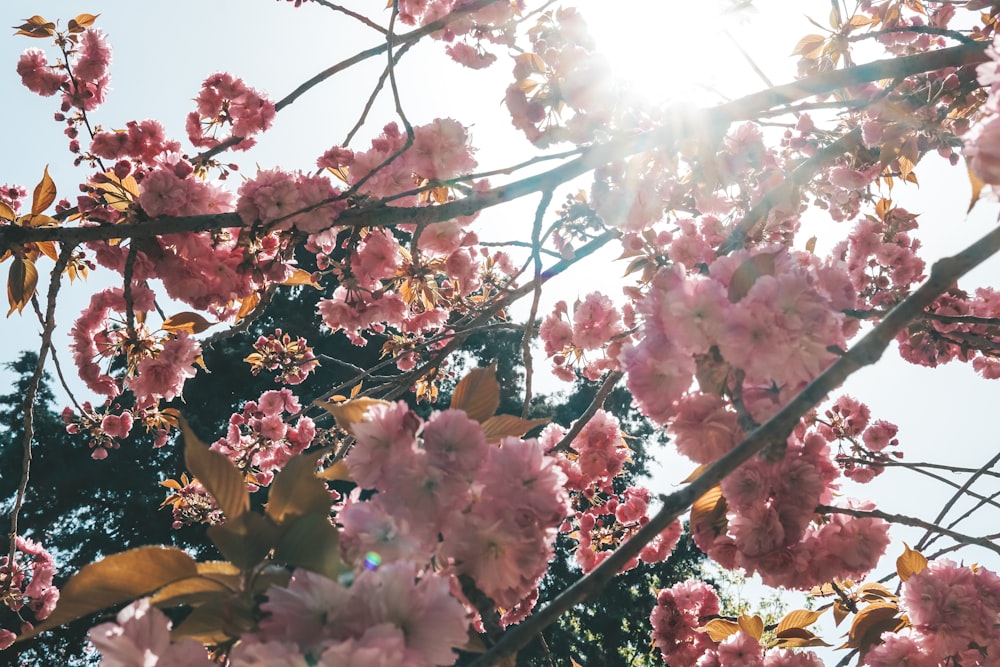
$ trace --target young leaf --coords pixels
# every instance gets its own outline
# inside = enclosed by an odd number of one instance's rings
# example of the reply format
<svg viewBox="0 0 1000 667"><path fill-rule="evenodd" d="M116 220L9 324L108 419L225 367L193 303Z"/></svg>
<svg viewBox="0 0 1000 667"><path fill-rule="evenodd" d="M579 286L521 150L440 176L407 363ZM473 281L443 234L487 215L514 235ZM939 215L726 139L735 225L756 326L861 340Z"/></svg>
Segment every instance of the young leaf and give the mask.
<svg viewBox="0 0 1000 667"><path fill-rule="evenodd" d="M780 636L789 629L798 628L805 628L816 622L823 613L823 611L812 611L800 609L788 613L779 622L775 633Z"/></svg>
<svg viewBox="0 0 1000 667"><path fill-rule="evenodd" d="M778 252L760 253L749 258L739 265L731 277L728 289L728 298L731 303L736 303L745 297L758 279L763 276L773 276L776 270L775 261Z"/></svg>
<svg viewBox="0 0 1000 667"><path fill-rule="evenodd" d="M971 199L967 209L967 213L971 212L973 208L979 199L985 184L972 169L971 164L968 158L966 158L967 172L971 187Z"/></svg>
<svg viewBox="0 0 1000 667"><path fill-rule="evenodd" d="M488 418L481 424L488 442L494 443L505 437L521 437L534 428L548 424L550 419L544 418L527 420L513 415L497 415Z"/></svg>
<svg viewBox="0 0 1000 667"><path fill-rule="evenodd" d="M905 552L898 557L896 562L897 572L901 581L905 582L912 576L922 571L927 567L928 561L920 552L912 549L904 542Z"/></svg>
<svg viewBox="0 0 1000 667"><path fill-rule="evenodd" d="M308 513L293 519L276 547L274 556L276 560L292 567L301 567L333 579L349 569L340 558L338 529L329 521L329 511Z"/></svg>
<svg viewBox="0 0 1000 667"><path fill-rule="evenodd" d="M179 420L185 443L185 462L188 468L201 482L225 514L227 521L234 521L249 510L249 496L243 476L225 455L211 450L199 440L183 417L179 415Z"/></svg>
<svg viewBox="0 0 1000 667"><path fill-rule="evenodd" d="M51 628L56 627L97 611L144 596L173 582L198 575L197 563L182 550L173 547L147 546L112 555L86 566L68 580L61 590L58 604L50 617L20 638L27 639Z"/></svg>
<svg viewBox="0 0 1000 667"><path fill-rule="evenodd" d="M459 381L454 390L450 407L465 411L469 418L482 423L493 416L500 403L500 388L495 375L496 368L495 364L488 367L474 369Z"/></svg>
<svg viewBox="0 0 1000 667"><path fill-rule="evenodd" d="M759 615L749 616L745 614L741 614L737 619L737 623L740 629L745 633L753 637L759 641L763 633L764 627L763 621Z"/></svg>
<svg viewBox="0 0 1000 667"><path fill-rule="evenodd" d="M692 532L700 530L699 526L707 524L712 527L716 535L721 534L726 528L728 524L726 517L727 509L726 500L722 493L721 486L716 485L697 500L692 506L690 514L690 524Z"/></svg>
<svg viewBox="0 0 1000 667"><path fill-rule="evenodd" d="M13 222L16 217L16 215L12 209L4 202L0 201L0 218L8 221L9 222Z"/></svg>
<svg viewBox="0 0 1000 667"><path fill-rule="evenodd" d="M15 257L9 270L7 290L10 309L7 314L8 318L16 310L20 314L26 304L30 301L36 290L38 278L38 273L34 263L30 259Z"/></svg>
<svg viewBox="0 0 1000 667"><path fill-rule="evenodd" d="M55 32L55 24L47 21L41 16L35 15L28 19L20 26L15 26L17 29L16 35L22 35L34 38L45 38L52 37Z"/></svg>
<svg viewBox="0 0 1000 667"><path fill-rule="evenodd" d="M44 170L43 177L34 190L31 211L32 215L38 215L42 213L54 202L57 192L55 184L49 175L47 165Z"/></svg>
<svg viewBox="0 0 1000 667"><path fill-rule="evenodd" d="M280 536L280 531L275 524L262 515L255 512L246 512L233 520L228 520L223 524L209 527L206 532L223 556L241 569L248 570L260 564L274 547Z"/></svg>
<svg viewBox="0 0 1000 667"><path fill-rule="evenodd" d="M322 290L323 288L313 280L311 273L302 269L295 269L292 274L280 284L291 286L298 285L308 285L317 289Z"/></svg>
<svg viewBox="0 0 1000 667"><path fill-rule="evenodd" d="M197 334L206 330L215 324L209 321L200 314L193 312L185 311L172 316L165 320L161 326L162 329L172 332L178 332L185 331L190 334Z"/></svg>
<svg viewBox="0 0 1000 667"><path fill-rule="evenodd" d="M740 631L740 626L735 622L723 619L713 619L704 626L697 629L708 634L713 641L720 642L732 635Z"/></svg>
<svg viewBox="0 0 1000 667"><path fill-rule="evenodd" d="M331 413L334 417L338 426L348 432L352 432L351 428L354 424L362 421L369 407L376 405L388 405L386 401L366 397L362 397L337 403L319 401L315 404Z"/></svg>

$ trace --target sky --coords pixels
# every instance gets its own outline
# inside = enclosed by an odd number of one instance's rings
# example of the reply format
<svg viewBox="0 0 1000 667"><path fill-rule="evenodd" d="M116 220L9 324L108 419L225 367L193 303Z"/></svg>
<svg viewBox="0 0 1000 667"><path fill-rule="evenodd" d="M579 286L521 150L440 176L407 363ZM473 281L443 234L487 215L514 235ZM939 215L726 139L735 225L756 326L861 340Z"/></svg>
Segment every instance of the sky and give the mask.
<svg viewBox="0 0 1000 667"><path fill-rule="evenodd" d="M120 128L130 119L157 118L173 137L184 138L183 122L204 77L217 71L229 71L278 100L303 80L339 60L380 41L376 32L347 23L319 6L294 9L290 3L271 0L175 0L171 2L130 3L107 0L7 0L0 5L0 25L13 26L32 14L65 21L82 12L100 14L96 26L108 32L114 49L111 96L93 117L106 128ZM792 80L796 60L789 55L800 35L817 31L806 15L824 24L829 10L828 0L756 0L756 13L723 15L698 2L580 0L576 4L588 18L597 43L635 88L650 98L684 102L740 96L766 86L747 58L775 83ZM843 390L870 405L874 417L897 423L906 459L977 467L997 451L998 439L991 417L1000 403L1000 383L979 379L969 366L954 365L932 370L906 364L890 349L882 362L855 375ZM437 43L416 48L400 65L401 100L414 124L439 116L453 117L470 126L482 168L505 166L531 154L525 141L513 131L500 101L510 72L503 62L484 75L451 64ZM84 171L72 166L60 124L53 121L54 99L35 96L22 87L13 68L20 53L28 47L50 48L46 41L9 36L0 39L0 88L3 92L5 131L0 133L0 183L19 183L31 190L47 165L62 195L71 196ZM382 66L379 60L328 81L285 110L249 156L237 156L245 171L260 168L312 169L321 152L343 141ZM982 200L968 216L969 186L962 168L955 169L929 158L916 168L922 185L894 191L896 201L921 214L921 236L928 262L960 249L997 223L998 204ZM844 489L850 495L878 497L884 510L931 518L950 495L947 488L905 471L888 471L865 489ZM571 273L559 279L547 299L573 299L612 281L624 271L609 255L601 258L606 270ZM71 365L64 336L91 293L107 284L96 275L88 283L65 286L57 316L56 338L64 364ZM38 325L28 311L0 322L0 361L14 359L20 349L37 346ZM480 236L490 240L511 239L511 219L529 219L536 202L528 200L498 216L483 216ZM656 483L663 492L675 487L694 467L684 459L664 455ZM1000 260L994 259L960 282L964 289L1000 284ZM362 148L392 114L383 96L354 145ZM979 513L956 528L974 534L992 531L998 519L995 512ZM343 4L376 14L385 3L368 0ZM816 219L820 242L839 231ZM913 542L920 533L894 528L893 536ZM986 552L968 551L967 561L992 562ZM997 482L988 480L975 487L985 494L997 491Z"/></svg>

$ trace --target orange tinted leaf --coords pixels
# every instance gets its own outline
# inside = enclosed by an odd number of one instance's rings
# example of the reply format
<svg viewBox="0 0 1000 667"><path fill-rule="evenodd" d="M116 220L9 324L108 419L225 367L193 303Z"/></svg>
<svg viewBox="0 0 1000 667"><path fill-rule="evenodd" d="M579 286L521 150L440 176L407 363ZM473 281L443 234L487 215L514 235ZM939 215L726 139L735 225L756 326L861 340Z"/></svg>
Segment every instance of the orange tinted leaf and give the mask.
<svg viewBox="0 0 1000 667"><path fill-rule="evenodd" d="M308 285L318 289L323 289L320 285L313 281L311 273L302 269L295 269L292 274L281 283L283 285Z"/></svg>
<svg viewBox="0 0 1000 667"><path fill-rule="evenodd" d="M54 261L58 260L58 253L54 241L42 241L40 242L36 242L35 245L41 253Z"/></svg>
<svg viewBox="0 0 1000 667"><path fill-rule="evenodd" d="M16 220L16 224L27 227L57 226L59 225L59 221L47 215L41 214L29 214L20 217Z"/></svg>
<svg viewBox="0 0 1000 667"><path fill-rule="evenodd" d="M139 598L175 581L198 575L196 563L188 554L178 548L157 546L147 546L112 555L84 567L61 588L59 601L55 610L49 618L21 637L23 639L97 611Z"/></svg>
<svg viewBox="0 0 1000 667"><path fill-rule="evenodd" d="M55 24L46 20L42 16L35 15L28 19L20 26L15 26L17 30L16 34L36 38L42 38L53 37L55 30Z"/></svg>
<svg viewBox="0 0 1000 667"><path fill-rule="evenodd" d="M512 415L497 415L489 418L482 423L482 427L488 442L496 442L505 437L521 437L534 428L548 424L550 419L532 419L528 420Z"/></svg>
<svg viewBox="0 0 1000 667"><path fill-rule="evenodd" d="M798 55L812 59L819 57L822 53L826 39L823 35L813 34L802 37L792 51L791 55Z"/></svg>
<svg viewBox="0 0 1000 667"><path fill-rule="evenodd" d="M247 630L252 627L253 621L250 611L233 596L215 599L194 609L180 624L171 631L171 639L176 642L185 639L190 639L208 645L216 645L236 638L240 633L240 626L245 625ZM230 631L234 632L237 636L231 636Z"/></svg>
<svg viewBox="0 0 1000 667"><path fill-rule="evenodd" d="M112 171L103 173L103 178L99 181L91 181L89 185L103 192L103 196L108 205L119 211L123 211L129 208L140 196L138 185L134 177L130 176L121 179Z"/></svg>
<svg viewBox="0 0 1000 667"><path fill-rule="evenodd" d="M225 514L227 522L234 521L249 510L249 496L243 476L228 457L221 453L211 450L199 440L183 417L178 414L179 421L185 444L185 463L188 468L200 481Z"/></svg>
<svg viewBox="0 0 1000 667"><path fill-rule="evenodd" d="M905 552L897 558L896 565L898 574L902 582L907 581L910 577L924 570L927 566L928 562L926 558L918 551L912 549L904 542Z"/></svg>
<svg viewBox="0 0 1000 667"><path fill-rule="evenodd" d="M985 184L975 173L972 168L968 157L966 157L967 172L971 187L971 199L967 209L967 213L971 211L979 199Z"/></svg>
<svg viewBox="0 0 1000 667"><path fill-rule="evenodd" d="M0 201L0 218L12 222L17 217L13 210L4 202Z"/></svg>
<svg viewBox="0 0 1000 667"><path fill-rule="evenodd" d="M816 622L823 613L823 611L812 611L801 609L787 613L779 622L775 633L780 636L785 632L791 629L800 628L805 628Z"/></svg>
<svg viewBox="0 0 1000 667"><path fill-rule="evenodd" d="M236 315L235 320L238 322L248 316L252 312L259 302L259 295L255 292L242 299L240 308Z"/></svg>
<svg viewBox="0 0 1000 667"><path fill-rule="evenodd" d="M15 257L11 265L9 272L7 290L10 308L7 314L8 318L15 310L20 314L26 304L30 301L36 290L38 278L37 268L32 260Z"/></svg>
<svg viewBox="0 0 1000 667"><path fill-rule="evenodd" d="M342 460L341 460L334 464L317 473L317 477L329 481L337 481L341 480L350 481L351 479L349 470L347 464Z"/></svg>
<svg viewBox="0 0 1000 667"><path fill-rule="evenodd" d="M747 634L753 637L759 641L763 633L764 627L763 621L759 615L750 616L743 614L738 617L737 623L740 629Z"/></svg>
<svg viewBox="0 0 1000 667"><path fill-rule="evenodd" d="M270 488L266 510L266 515L280 525L290 517L300 516L309 513L329 514L332 503L332 498L324 483L316 475L317 461L326 452L319 451L294 455L276 475Z"/></svg>
<svg viewBox="0 0 1000 667"><path fill-rule="evenodd" d="M716 535L721 534L728 525L726 517L727 509L727 504L721 490L721 486L716 485L697 500L692 506L690 514L690 525L693 532L700 531L704 525L711 526Z"/></svg>
<svg viewBox="0 0 1000 667"><path fill-rule="evenodd" d="M775 272L775 259L779 252L760 253L742 262L733 273L728 288L728 297L731 303L736 303L746 296L757 280L763 276L773 276Z"/></svg>
<svg viewBox="0 0 1000 667"><path fill-rule="evenodd" d="M454 390L450 407L465 411L469 418L481 423L493 416L500 403L500 388L495 375L495 364L488 367L474 369L459 381Z"/></svg>
<svg viewBox="0 0 1000 667"><path fill-rule="evenodd" d="M54 202L57 192L55 184L49 175L47 165L44 170L43 177L34 190L31 211L33 215L39 215L49 207Z"/></svg>
<svg viewBox="0 0 1000 667"><path fill-rule="evenodd" d="M185 311L172 316L165 320L161 326L162 329L172 332L186 332L190 334L195 334L203 332L214 325L201 315L194 312Z"/></svg>
<svg viewBox="0 0 1000 667"><path fill-rule="evenodd" d="M874 630L883 628L888 621L895 625L894 619L899 610L896 604L885 602L874 602L857 613L850 630L847 645L853 648L860 648Z"/></svg>
<svg viewBox="0 0 1000 667"><path fill-rule="evenodd" d="M740 626L735 622L723 619L713 619L704 626L696 629L704 632L714 641L719 642L740 631Z"/></svg>
<svg viewBox="0 0 1000 667"><path fill-rule="evenodd" d="M99 15L94 15L87 13L82 13L70 21L83 28L88 28L92 26Z"/></svg>
<svg viewBox="0 0 1000 667"><path fill-rule="evenodd" d="M352 425L363 421L365 414L369 408L375 405L389 405L386 401L366 397L362 397L338 403L334 403L323 401L317 401L316 404L331 413L334 417L338 426L348 432L352 432Z"/></svg>

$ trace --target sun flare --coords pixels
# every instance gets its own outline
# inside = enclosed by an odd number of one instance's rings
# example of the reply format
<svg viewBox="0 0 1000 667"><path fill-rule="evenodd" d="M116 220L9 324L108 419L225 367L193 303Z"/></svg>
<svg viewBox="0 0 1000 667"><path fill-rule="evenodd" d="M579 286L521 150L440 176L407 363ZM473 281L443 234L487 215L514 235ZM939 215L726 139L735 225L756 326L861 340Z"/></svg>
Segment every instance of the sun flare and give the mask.
<svg viewBox="0 0 1000 667"><path fill-rule="evenodd" d="M794 42L789 35L751 44L747 42L740 28L752 20L755 9L748 0L719 0L687 1L637 0L626 3L611 3L594 0L582 0L576 4L586 19L599 51L606 55L616 76L644 99L656 103L699 102L718 101L721 96L740 94L765 85L754 69L762 61L770 65L777 59L785 59L785 67L791 62L787 57Z"/></svg>

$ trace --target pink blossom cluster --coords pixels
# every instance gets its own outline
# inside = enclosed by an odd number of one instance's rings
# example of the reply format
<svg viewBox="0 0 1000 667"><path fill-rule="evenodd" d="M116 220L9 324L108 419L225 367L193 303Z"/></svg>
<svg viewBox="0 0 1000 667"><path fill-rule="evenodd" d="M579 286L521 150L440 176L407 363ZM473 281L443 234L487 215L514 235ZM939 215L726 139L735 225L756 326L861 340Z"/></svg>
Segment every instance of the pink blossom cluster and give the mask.
<svg viewBox="0 0 1000 667"><path fill-rule="evenodd" d="M37 623L47 618L55 608L59 598L59 591L53 584L55 565L53 558L40 543L19 535L15 539L14 563L10 564L7 552L0 556L0 605L16 615L22 624L12 629L0 627L0 650L10 647L19 633L33 629L32 620Z"/></svg>
<svg viewBox="0 0 1000 667"><path fill-rule="evenodd" d="M540 148L566 140L578 144L589 143L610 129L619 97L614 78L606 59L595 51L583 17L574 8L564 8L552 13L543 14L529 34L532 50L515 59L513 74L516 81L507 88L505 102L515 128L523 132L528 140ZM562 115L570 109L573 114L563 121Z"/></svg>
<svg viewBox="0 0 1000 667"><path fill-rule="evenodd" d="M996 664L1000 649L1000 577L989 570L978 566L963 566L946 559L932 561L926 568L903 583L900 598L911 625L898 633L883 633L881 642L865 655L865 664L871 667L887 667L904 664L919 667L936 667L940 665L985 666Z"/></svg>
<svg viewBox="0 0 1000 667"><path fill-rule="evenodd" d="M924 279L925 263L917 254L921 243L910 234L918 228L917 216L900 207L882 209L881 215L864 215L845 240L834 251L845 259L852 281L862 303L875 308L893 306L909 294L914 284Z"/></svg>
<svg viewBox="0 0 1000 667"><path fill-rule="evenodd" d="M80 377L92 391L113 398L121 394L122 388L118 381L102 370L100 360L104 359L109 367L113 358L124 353L124 347L127 342L127 332L124 327L112 325L109 317L112 311L124 314L127 309L122 289L110 288L93 295L88 306L74 324L71 331L72 342L70 346ZM135 286L132 291L133 307L136 312L152 310L154 296L151 290Z"/></svg>
<svg viewBox="0 0 1000 667"><path fill-rule="evenodd" d="M267 615L260 621L259 632L245 636L231 651L229 664L233 667L255 667L265 665L317 665L321 667L361 667L369 665L389 665L401 667L430 667L453 664L457 656L453 649L465 646L468 640L468 622L465 609L450 593L448 579L436 573L416 568L413 563L401 561L359 572L349 587L305 570L296 570L286 587L272 586L267 592L268 600L260 606Z"/></svg>
<svg viewBox="0 0 1000 667"><path fill-rule="evenodd" d="M323 299L317 307L325 325L334 331L342 329L355 345L363 345L366 339L362 335L365 330L381 334L391 327L411 335L440 329L446 322L451 311L465 309L464 298L482 287L482 279L479 274L481 263L470 245L475 244L475 235L463 232L458 225L439 223L425 228L417 247L423 251L415 259L390 232L379 229L371 230L355 247L348 260L331 268L341 282L330 299ZM406 357L399 357L397 363L408 364ZM448 252L442 255L433 254L441 249Z"/></svg>
<svg viewBox="0 0 1000 667"><path fill-rule="evenodd" d="M425 25L436 20L447 19L446 27L431 36L450 43L445 52L457 62L474 70L487 67L496 61L496 56L485 48L484 43L505 46L513 46L515 33L514 21L525 7L524 0L503 0L490 3L477 11L452 14L455 10L461 10L466 3L462 0L403 0L398 3L399 21L411 25Z"/></svg>
<svg viewBox="0 0 1000 667"><path fill-rule="evenodd" d="M710 515L692 523L691 532L700 548L726 569L743 568L749 573L758 572L766 585L808 588L836 578L858 578L874 568L889 542L888 525L883 520L835 514L816 522L816 506L831 504L839 471L832 459L827 439L816 431L807 431L801 423L787 442L787 447L779 461L758 457L743 464L720 483L726 511L724 524L712 523ZM873 509L873 504L847 500L847 508L861 510Z"/></svg>
<svg viewBox="0 0 1000 667"><path fill-rule="evenodd" d="M64 409L61 416L66 426L66 431L71 434L82 434L89 438L88 444L92 451L91 455L94 460L101 460L107 458L110 449L119 449L120 441L128 436L134 424L134 418L130 411L125 410L118 414L113 414L107 405L101 412L96 411L88 400L82 403L82 412L78 416L69 406Z"/></svg>
<svg viewBox="0 0 1000 667"><path fill-rule="evenodd" d="M443 181L469 174L477 164L473 156L474 150L469 144L468 130L457 121L449 118L437 118L427 125L413 126L413 144L389 163L384 164L407 146L407 135L393 122L386 125L380 135L374 139L370 150L355 154L351 166L351 180L360 192L379 198L388 197L411 190L427 181ZM395 206L404 206L418 203L418 197L414 195L392 200Z"/></svg>
<svg viewBox="0 0 1000 667"><path fill-rule="evenodd" d="M211 667L216 664L210 659L204 646L200 642L189 638L172 643L170 631L171 622L161 611L151 605L147 597L128 605L117 614L115 621L101 624L92 628L89 633L89 639L102 656L101 664L107 667L171 667L181 665L189 667Z"/></svg>
<svg viewBox="0 0 1000 667"><path fill-rule="evenodd" d="M606 371L618 369L617 356L621 348L624 329L621 314L608 296L598 292L593 292L574 304L571 322L566 301L559 301L540 326L539 335L544 344L546 355L553 360L553 370L557 377L566 381L576 380L574 366L579 363L583 365L582 373L587 379L596 380ZM601 351L597 357L587 360L586 352Z"/></svg>
<svg viewBox="0 0 1000 667"><path fill-rule="evenodd" d="M973 295L954 288L941 296L927 308L927 315L913 322L897 336L901 356L912 363L930 367L934 367L955 360L971 362L973 367L979 374L988 379L1000 378L1000 364L995 353L997 341L1000 337L1000 328L994 323L1000 312L1000 293L990 288L977 288Z"/></svg>
<svg viewBox="0 0 1000 667"><path fill-rule="evenodd" d="M89 151L97 157L110 160L129 158L138 163L150 166L154 165L160 156L180 151L180 142L167 139L163 126L156 120L147 119L142 121L128 121L124 130L95 132Z"/></svg>
<svg viewBox="0 0 1000 667"><path fill-rule="evenodd" d="M294 228L299 231L309 234L321 232L332 227L338 214L346 208L347 203L336 199L341 192L324 176L285 172L279 169L259 171L255 178L246 180L240 187L236 209L247 226L263 224L270 230L280 231Z"/></svg>
<svg viewBox="0 0 1000 667"><path fill-rule="evenodd" d="M217 73L210 76L203 82L201 90L195 100L198 109L188 114L186 126L189 139L196 147L211 148L231 139L240 139L234 146L237 150L249 150L256 142L251 137L268 129L273 122L276 112L274 104L260 93L245 84L242 79L226 73ZM230 134L220 136L220 131L225 126L230 126Z"/></svg>
<svg viewBox="0 0 1000 667"><path fill-rule="evenodd" d="M308 417L300 416L294 426L286 422L286 413L291 417L301 412L301 407L295 395L287 388L265 391L257 401L247 401L241 412L231 415L226 436L216 441L211 448L228 456L244 474L249 484L256 487L269 486L277 472L282 469L291 457L305 450L316 435L315 423Z"/></svg>
<svg viewBox="0 0 1000 667"><path fill-rule="evenodd" d="M306 340L300 336L295 340L279 328L266 337L260 335L253 346L254 352L243 360L250 363L252 372L255 376L263 369L276 372L275 381L283 384L294 385L302 383L319 364Z"/></svg>
<svg viewBox="0 0 1000 667"><path fill-rule="evenodd" d="M603 410L598 410L573 440L568 451L560 452L557 460L566 475L573 513L562 525L560 531L575 536L579 544L575 552L576 561L585 573L595 568L649 521L650 492L642 486L630 486L620 493L615 490L615 479L622 471L631 452L624 442L618 420ZM672 552L681 534L681 525L677 520L640 551L638 555L623 566L622 571L636 567L639 562L654 563L664 561ZM561 426L549 425L538 438L546 450L552 450L567 433Z"/></svg>
<svg viewBox="0 0 1000 667"><path fill-rule="evenodd" d="M671 665L688 665L700 667L822 667L823 663L813 652L806 651L794 652L780 649L765 651L759 641L742 630L716 643L702 628L720 613L719 600L713 588L704 582L688 581L660 591L650 619L653 628L652 639L665 661Z"/></svg>
<svg viewBox="0 0 1000 667"><path fill-rule="evenodd" d="M181 483L170 481L160 483L175 490L161 504L161 508L170 505L172 516L171 528L178 530L185 526L199 525L203 524L212 526L224 523L226 518L213 497L208 492L200 481L196 479L188 480L186 475L182 475Z"/></svg>
<svg viewBox="0 0 1000 667"><path fill-rule="evenodd" d="M837 399L830 409L826 410L823 418L817 418L817 431L831 443L838 443L837 463L841 466L845 476L858 483L867 483L885 470L884 463L891 457L902 458L903 454L898 450L886 453L886 448L898 446L899 442L895 437L898 431L897 426L884 420L870 421L870 411L868 406L846 395Z"/></svg>
<svg viewBox="0 0 1000 667"><path fill-rule="evenodd" d="M743 371L743 395L752 416L762 420L777 410L773 398L772 387L794 394L836 359L835 349L846 349L847 338L857 330L856 322L845 317L842 311L854 307L856 296L842 263L822 262L811 254L767 247L751 251L742 251L713 260L705 274L688 275L677 265L660 270L654 277L647 296L637 306L644 319L644 336L637 344L626 346L619 358L629 375L627 384L646 415L665 424L674 417L696 371L697 360L717 354L731 369Z"/></svg>
<svg viewBox="0 0 1000 667"><path fill-rule="evenodd" d="M425 423L402 402L370 407L365 421L353 426L357 442L346 459L352 478L363 489L378 489L378 494L368 501L352 500L337 518L343 526L343 540L348 556L374 551L386 558L418 559L436 553L437 563L448 564L448 571L471 577L478 589L500 607L509 610L531 594L547 568L557 528L569 511L564 475L553 457L546 456L539 441L503 438L499 444L488 444L482 426L457 409L434 413Z"/></svg>

